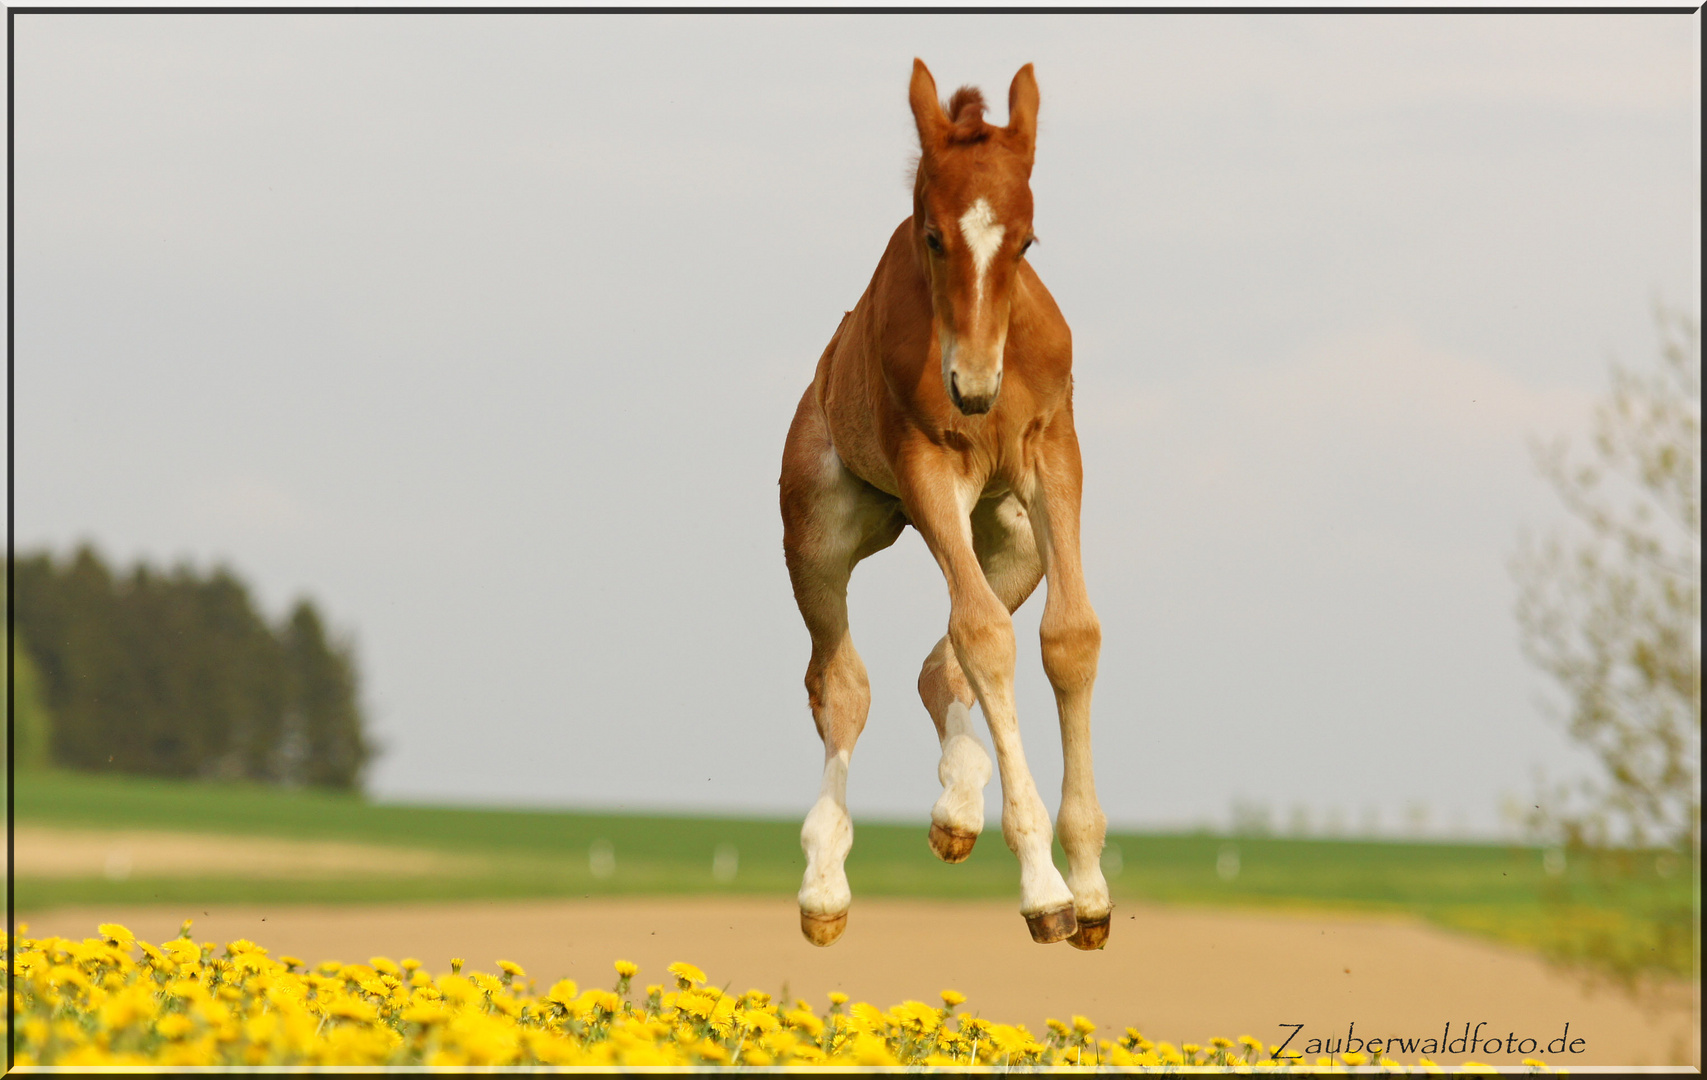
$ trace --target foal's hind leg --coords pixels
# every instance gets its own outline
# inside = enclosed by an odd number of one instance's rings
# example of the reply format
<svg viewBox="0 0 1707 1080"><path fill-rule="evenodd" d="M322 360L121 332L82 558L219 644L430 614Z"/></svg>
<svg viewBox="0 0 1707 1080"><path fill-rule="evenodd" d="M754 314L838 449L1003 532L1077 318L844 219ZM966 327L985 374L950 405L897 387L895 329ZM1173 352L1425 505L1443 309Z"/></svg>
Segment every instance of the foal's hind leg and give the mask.
<svg viewBox="0 0 1707 1080"><path fill-rule="evenodd" d="M929 839L933 852L945 862L958 863L968 857L984 824L984 789L993 773L989 757L974 733L969 712L976 698L945 634L925 660L919 679L919 693L937 728L942 751L937 774L945 790L932 809ZM981 502L971 514L972 537L979 561L995 595L1013 612L1032 594L1044 571L1026 512L1019 500L1011 495Z"/></svg>
<svg viewBox="0 0 1707 1080"><path fill-rule="evenodd" d="M830 441L813 392L809 389L800 405L785 447L781 487L785 555L797 603L812 639L812 653L805 680L813 716L826 753L820 796L804 822L801 841L808 861L799 897L803 933L814 945L826 946L838 939L845 927L851 896L843 865L852 843L852 822L846 806L846 777L853 747L866 721L871 696L866 671L848 633L846 589L854 564L893 542L906 523L898 502L859 480L843 466Z"/></svg>

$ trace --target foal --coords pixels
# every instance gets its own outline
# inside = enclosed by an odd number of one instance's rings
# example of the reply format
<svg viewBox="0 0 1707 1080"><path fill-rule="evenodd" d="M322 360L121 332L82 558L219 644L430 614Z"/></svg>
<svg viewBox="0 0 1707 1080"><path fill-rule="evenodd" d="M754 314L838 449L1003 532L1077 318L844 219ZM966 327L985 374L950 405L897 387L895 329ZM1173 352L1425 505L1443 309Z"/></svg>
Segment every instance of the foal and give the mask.
<svg viewBox="0 0 1707 1080"><path fill-rule="evenodd" d="M981 831L990 760L970 727L974 699L983 708L997 756L1003 794L1002 831L1021 868L1021 910L1034 940L1100 949L1108 936L1111 904L1099 863L1106 823L1095 794L1089 736L1090 704L1100 645L1100 626L1086 595L1079 555L1081 464L1071 405L1071 339L1065 320L1024 255L1033 242L1031 176L1039 96L1031 64L1012 79L1007 127L988 125L980 91L962 87L943 109L930 71L915 59L909 95L921 147L911 216L895 230L868 287L824 350L787 435L780 482L786 563L813 648L805 683L826 756L821 793L801 831L808 864L799 897L803 934L816 945L831 945L844 930L852 896L843 867L853 839L845 792L849 758L867 719L870 697L866 670L849 637L845 591L854 565L893 543L908 523L917 528L945 575L951 602L948 631L925 660L917 686L940 737L942 795L933 806L929 845L946 862L964 861ZM1041 627L1042 659L1058 703L1066 769L1058 825L1070 868L1065 882L1051 860L1051 824L1023 756L1013 698L1014 644L1011 615L1046 574L1050 582Z"/></svg>

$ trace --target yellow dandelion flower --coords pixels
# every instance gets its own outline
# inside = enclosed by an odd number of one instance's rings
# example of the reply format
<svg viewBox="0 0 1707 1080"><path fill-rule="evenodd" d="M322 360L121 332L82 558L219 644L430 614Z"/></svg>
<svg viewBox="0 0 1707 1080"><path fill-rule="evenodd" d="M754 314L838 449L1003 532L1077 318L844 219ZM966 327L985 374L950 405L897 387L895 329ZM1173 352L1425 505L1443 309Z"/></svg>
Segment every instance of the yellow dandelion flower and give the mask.
<svg viewBox="0 0 1707 1080"><path fill-rule="evenodd" d="M504 974L513 978L521 977L525 977L525 971L521 966L510 961L504 960L498 960L497 965Z"/></svg>
<svg viewBox="0 0 1707 1080"><path fill-rule="evenodd" d="M952 1009L963 1003L967 1000L966 996L954 990L943 990L940 995L947 1009Z"/></svg>
<svg viewBox="0 0 1707 1080"><path fill-rule="evenodd" d="M437 988L445 1000L461 1006L481 999L481 991L472 980L458 975L450 975L437 980Z"/></svg>
<svg viewBox="0 0 1707 1080"><path fill-rule="evenodd" d="M680 961L668 965L666 970L677 978L679 988L686 989L697 983L704 983L706 979L705 973L694 965Z"/></svg>
<svg viewBox="0 0 1707 1080"><path fill-rule="evenodd" d="M1074 1015L1072 1018L1072 1025L1075 1032L1081 1035L1089 1035L1096 1030L1096 1025L1082 1015Z"/></svg>
<svg viewBox="0 0 1707 1080"><path fill-rule="evenodd" d="M730 1060L730 1054L728 1050L708 1037L692 1047L692 1053L702 1060L718 1064L727 1064Z"/></svg>
<svg viewBox="0 0 1707 1080"><path fill-rule="evenodd" d="M861 1065L896 1065L900 1061L889 1048L884 1040L874 1035L860 1034L855 1037L852 1052L855 1063Z"/></svg>
<svg viewBox="0 0 1707 1080"><path fill-rule="evenodd" d="M620 959L614 962L614 967L619 977L627 979L635 976L638 972L638 966L629 961Z"/></svg>
<svg viewBox="0 0 1707 1080"><path fill-rule="evenodd" d="M553 985L547 995L547 1000L567 1007L571 1003L575 1000L579 992L578 986L575 981L568 979L563 979Z"/></svg>
<svg viewBox="0 0 1707 1080"><path fill-rule="evenodd" d="M102 938L119 948L128 950L135 942L136 938L132 931L122 925L114 923L105 923L98 926L98 932Z"/></svg>
<svg viewBox="0 0 1707 1080"><path fill-rule="evenodd" d="M400 1015L400 1019L407 1023L429 1025L446 1022L452 1015L440 1004L431 1002L419 1002L406 1007Z"/></svg>
<svg viewBox="0 0 1707 1080"><path fill-rule="evenodd" d="M141 1020L152 1018L156 1008L155 997L148 987L135 987L109 996L101 1003L98 1013L101 1024L109 1030L125 1028Z"/></svg>
<svg viewBox="0 0 1707 1080"><path fill-rule="evenodd" d="M828 994L828 997L833 1006L839 1007L844 1005L850 1000L847 994L837 991L833 991Z"/></svg>
<svg viewBox="0 0 1707 1080"><path fill-rule="evenodd" d="M155 1029L160 1035L169 1040L178 1040L184 1038L194 1031L196 1026L193 1020L183 1013L169 1013L160 1017L155 1024Z"/></svg>
<svg viewBox="0 0 1707 1080"><path fill-rule="evenodd" d="M614 1015L621 1010L622 1002L620 998L609 990L593 989L584 992L578 1000L582 1003L589 1015L595 1010Z"/></svg>
<svg viewBox="0 0 1707 1080"><path fill-rule="evenodd" d="M888 1025L887 1019L882 1012L872 1005L863 1001L854 1004L850 1009L854 1022L858 1025L868 1034L881 1035L886 1032Z"/></svg>

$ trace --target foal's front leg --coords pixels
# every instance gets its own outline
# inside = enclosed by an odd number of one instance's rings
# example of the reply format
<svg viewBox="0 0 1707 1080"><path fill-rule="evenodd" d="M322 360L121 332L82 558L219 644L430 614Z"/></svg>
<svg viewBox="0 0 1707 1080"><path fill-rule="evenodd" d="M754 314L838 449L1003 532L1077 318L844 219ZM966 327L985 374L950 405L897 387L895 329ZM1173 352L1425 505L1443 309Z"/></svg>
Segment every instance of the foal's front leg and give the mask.
<svg viewBox="0 0 1707 1080"><path fill-rule="evenodd" d="M1048 591L1040 631L1044 666L1058 703L1064 762L1062 797L1057 826L1069 863L1069 877L1078 928L1070 939L1074 946L1086 950L1103 948L1109 932L1112 906L1100 861L1106 834L1106 819L1096 796L1090 738L1090 705L1101 645L1100 624L1087 596L1080 557L1079 527L1082 478L1077 440L1069 429L1043 456L1035 483L1031 518L1045 562Z"/></svg>
<svg viewBox="0 0 1707 1080"><path fill-rule="evenodd" d="M918 683L921 697L936 726L942 752L937 774L945 790L932 809L930 845L939 858L951 863L965 860L984 824L984 789L992 775L990 759L972 732L970 709L977 700L958 662L948 636L939 641L923 665ZM1003 498L980 500L970 516L973 546L990 587L1011 614L1024 602L1042 579L1043 565L1030 521L1019 498L1011 494Z"/></svg>
<svg viewBox="0 0 1707 1080"><path fill-rule="evenodd" d="M1064 940L1076 932L1073 895L1053 863L1051 823L1024 758L1013 699L1015 648L1010 612L990 585L974 551L969 518L976 492L964 490L950 477L931 475L929 469L915 469L901 478L907 512L945 574L951 601L948 638L956 657L984 712L996 751L1003 792L1002 831L1007 844L1021 862L1021 912L1035 941L1045 943Z"/></svg>
<svg viewBox="0 0 1707 1080"><path fill-rule="evenodd" d="M824 947L837 940L845 928L852 897L843 865L852 845L853 827L846 803L846 784L851 753L868 717L870 694L866 670L849 635L846 595L851 569L862 559L894 542L904 524L898 503L853 476L835 452L813 393L809 388L801 403L786 443L780 487L785 557L800 611L812 639L812 652L805 679L812 714L825 749L820 795L804 822L801 838L807 864L799 896L802 932L813 943Z"/></svg>

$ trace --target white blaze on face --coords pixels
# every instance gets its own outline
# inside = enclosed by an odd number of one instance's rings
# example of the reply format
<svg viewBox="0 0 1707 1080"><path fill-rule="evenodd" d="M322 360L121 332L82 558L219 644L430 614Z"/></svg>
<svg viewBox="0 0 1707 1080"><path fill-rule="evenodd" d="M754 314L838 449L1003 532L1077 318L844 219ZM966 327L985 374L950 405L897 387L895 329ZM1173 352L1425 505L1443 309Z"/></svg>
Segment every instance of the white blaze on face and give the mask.
<svg viewBox="0 0 1707 1080"><path fill-rule="evenodd" d="M987 199L979 198L965 212L959 220L959 226L963 237L973 257L975 273L975 308L982 305L986 274L989 266L1000 246L1005 233L1005 227L998 223Z"/></svg>

